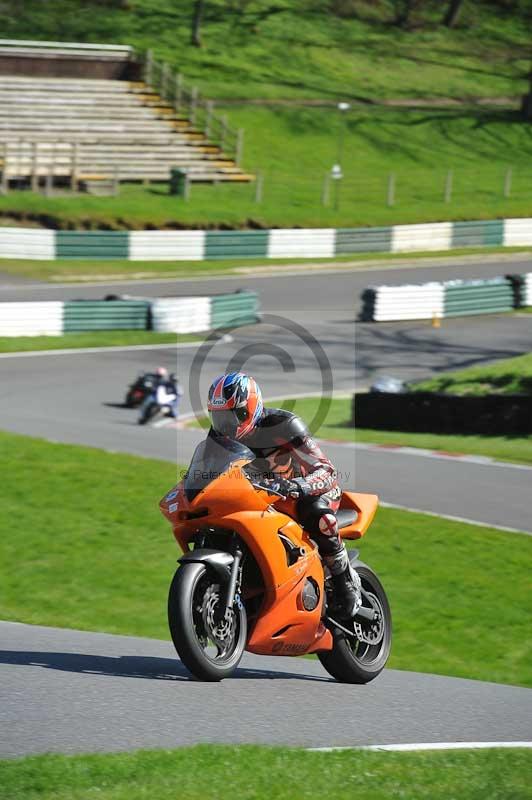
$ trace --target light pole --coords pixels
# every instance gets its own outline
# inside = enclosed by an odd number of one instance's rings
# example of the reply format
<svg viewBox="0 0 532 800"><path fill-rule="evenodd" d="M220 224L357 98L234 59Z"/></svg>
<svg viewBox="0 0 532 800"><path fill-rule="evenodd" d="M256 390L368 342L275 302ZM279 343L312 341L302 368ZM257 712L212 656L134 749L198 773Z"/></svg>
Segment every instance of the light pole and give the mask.
<svg viewBox="0 0 532 800"><path fill-rule="evenodd" d="M343 152L345 128L345 124L343 118L344 113L350 109L350 104L346 102L340 102L336 105L340 113L340 121L338 129L337 150L337 159L331 170L331 176L334 181L335 190L334 195L334 211L338 210L339 204L339 182L343 177L342 169L341 165L343 157Z"/></svg>

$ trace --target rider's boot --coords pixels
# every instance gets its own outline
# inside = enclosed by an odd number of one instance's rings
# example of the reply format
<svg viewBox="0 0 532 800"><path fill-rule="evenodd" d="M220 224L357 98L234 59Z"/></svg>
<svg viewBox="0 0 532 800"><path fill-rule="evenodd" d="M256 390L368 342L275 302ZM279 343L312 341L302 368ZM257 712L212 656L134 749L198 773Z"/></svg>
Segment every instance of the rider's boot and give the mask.
<svg viewBox="0 0 532 800"><path fill-rule="evenodd" d="M341 548L337 553L324 556L324 562L330 570L333 586L333 607L330 611L345 619L352 619L362 604L360 579L356 571L352 569L344 543L342 541Z"/></svg>

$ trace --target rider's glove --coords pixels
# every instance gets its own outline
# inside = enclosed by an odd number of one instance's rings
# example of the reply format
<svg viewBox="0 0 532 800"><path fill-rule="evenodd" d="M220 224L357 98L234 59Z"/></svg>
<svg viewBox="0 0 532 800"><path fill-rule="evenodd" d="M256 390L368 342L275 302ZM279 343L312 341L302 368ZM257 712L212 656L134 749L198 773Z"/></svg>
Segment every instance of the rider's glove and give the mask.
<svg viewBox="0 0 532 800"><path fill-rule="evenodd" d="M293 479L292 483L296 484L297 487L298 497L304 497L310 494L312 490L312 488L304 477L300 477Z"/></svg>
<svg viewBox="0 0 532 800"><path fill-rule="evenodd" d="M265 486L270 489L275 493L278 493L286 497L297 498L300 496L300 488L295 480L289 480L282 478L274 478L269 480L265 481Z"/></svg>

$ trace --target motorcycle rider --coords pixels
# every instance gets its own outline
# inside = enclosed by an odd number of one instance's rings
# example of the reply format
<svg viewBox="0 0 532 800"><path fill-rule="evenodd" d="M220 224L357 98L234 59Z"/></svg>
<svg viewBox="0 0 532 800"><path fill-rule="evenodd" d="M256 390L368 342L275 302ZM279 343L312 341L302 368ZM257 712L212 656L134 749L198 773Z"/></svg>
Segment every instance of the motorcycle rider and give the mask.
<svg viewBox="0 0 532 800"><path fill-rule="evenodd" d="M355 571L351 569L345 545L339 534L335 512L339 506L341 495L335 468L312 438L304 422L296 415L282 409L264 408L260 388L252 377L236 372L220 376L211 385L208 396L208 408L212 426L208 436L236 439L253 451L256 457L253 465L261 468L265 483L274 491L296 499L295 517L316 543L321 557L331 573L336 613L346 618L352 617L361 604L360 581ZM275 502L281 511L284 503Z"/></svg>
<svg viewBox="0 0 532 800"><path fill-rule="evenodd" d="M144 424L149 407L155 402L160 406L167 406L170 410L169 416L177 420L179 401L183 394L179 381L173 374L169 375L168 370L164 367L158 367L155 371L155 379L152 391L145 399L141 407L138 422Z"/></svg>

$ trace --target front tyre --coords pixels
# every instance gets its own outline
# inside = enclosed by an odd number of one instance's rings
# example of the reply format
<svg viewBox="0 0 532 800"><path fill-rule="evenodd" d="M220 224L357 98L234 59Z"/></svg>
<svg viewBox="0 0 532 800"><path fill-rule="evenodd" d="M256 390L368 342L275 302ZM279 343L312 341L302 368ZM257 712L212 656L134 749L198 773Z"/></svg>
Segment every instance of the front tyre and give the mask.
<svg viewBox="0 0 532 800"><path fill-rule="evenodd" d="M390 654L392 633L391 612L385 591L378 577L369 566L358 560L352 560L351 565L361 578L363 593L363 605L374 609L378 615L376 623L362 623L352 621L343 626L353 630L352 637L338 628L332 628L334 642L332 650L317 654L318 658L329 674L340 682L360 684L365 684L377 677L383 669Z"/></svg>
<svg viewBox="0 0 532 800"><path fill-rule="evenodd" d="M235 605L227 615L222 614L226 587L219 584L219 577L202 563L189 563L181 566L175 574L170 587L168 601L168 621L173 643L182 662L197 679L207 681L219 681L229 676L235 671L244 651L247 635L247 620L245 608L241 604Z"/></svg>

